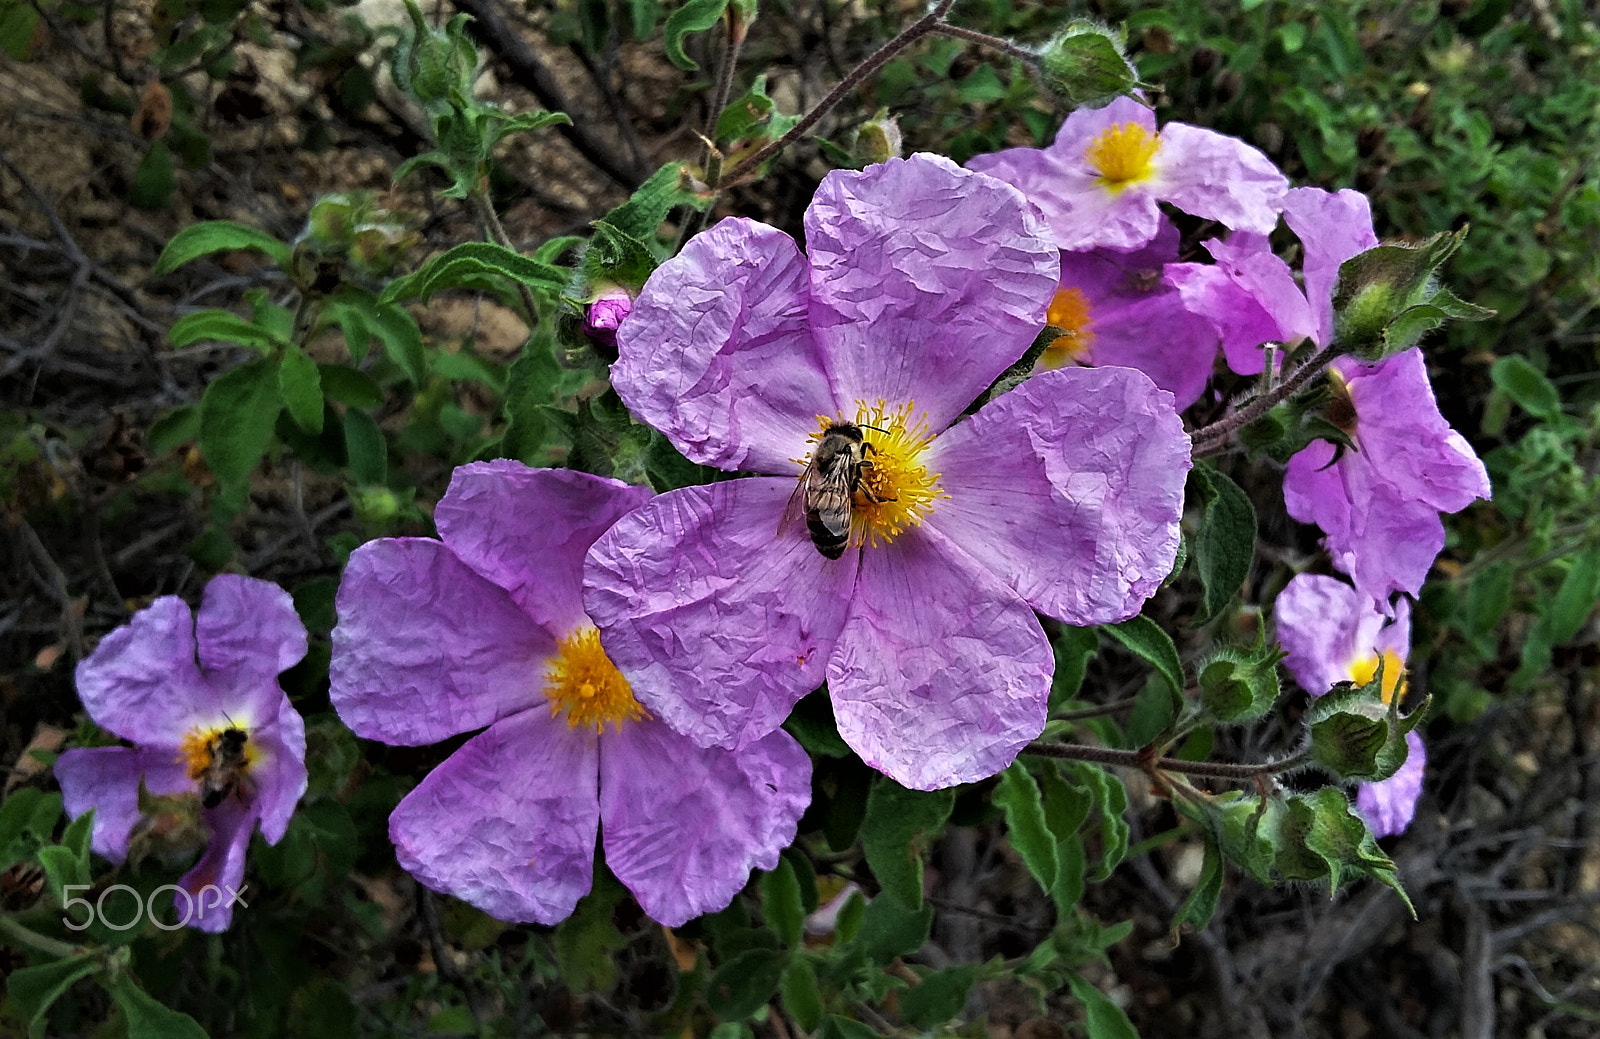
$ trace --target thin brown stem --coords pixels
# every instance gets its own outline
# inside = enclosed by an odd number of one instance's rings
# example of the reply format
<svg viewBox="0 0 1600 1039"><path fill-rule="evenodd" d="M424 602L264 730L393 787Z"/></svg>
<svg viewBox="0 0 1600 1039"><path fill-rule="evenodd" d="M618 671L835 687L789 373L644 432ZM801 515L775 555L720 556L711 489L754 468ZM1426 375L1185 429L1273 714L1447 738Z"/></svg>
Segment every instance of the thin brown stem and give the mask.
<svg viewBox="0 0 1600 1039"><path fill-rule="evenodd" d="M492 241L506 249L517 251L499 218L492 203L485 195L475 194L472 198L472 203L487 234ZM519 294L526 311L526 322L530 330L537 318L535 301L528 286L518 282Z"/></svg>
<svg viewBox="0 0 1600 1039"><path fill-rule="evenodd" d="M1250 765L1213 762L1194 762L1168 757L1151 758L1139 751L1118 750L1079 744L1055 743L1035 743L1027 746L1022 753L1038 756L1139 768L1148 772L1163 771L1214 778L1243 780L1290 771L1305 763L1307 756L1303 751L1281 760Z"/></svg>
<svg viewBox="0 0 1600 1039"><path fill-rule="evenodd" d="M1325 368L1340 352L1340 346L1335 342L1323 348L1269 392L1257 396L1234 412L1215 422L1196 431L1192 436L1195 454L1209 453L1221 447L1222 443L1236 431L1268 413L1273 408L1296 393Z"/></svg>
<svg viewBox="0 0 1600 1039"><path fill-rule="evenodd" d="M968 41L1006 54L1037 68L1040 60L1039 55L1002 38L971 29L940 22L933 27L932 32Z"/></svg>
<svg viewBox="0 0 1600 1039"><path fill-rule="evenodd" d="M935 30L953 5L955 0L939 0L932 10L886 43L853 70L780 138L767 144L725 172L724 182L734 182L743 171L758 169L763 162L806 134L830 111L858 86L903 49Z"/></svg>

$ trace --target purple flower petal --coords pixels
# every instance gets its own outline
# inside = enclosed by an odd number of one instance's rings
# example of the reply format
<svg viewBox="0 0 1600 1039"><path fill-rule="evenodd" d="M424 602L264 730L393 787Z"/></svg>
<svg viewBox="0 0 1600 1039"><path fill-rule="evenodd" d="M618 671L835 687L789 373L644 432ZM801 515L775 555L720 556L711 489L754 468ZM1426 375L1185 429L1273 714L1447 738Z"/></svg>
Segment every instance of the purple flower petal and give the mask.
<svg viewBox="0 0 1600 1039"><path fill-rule="evenodd" d="M285 697L277 676L300 661L307 651L307 632L296 611L290 594L274 583L232 574L221 574L207 583L195 622L199 661L210 686L217 691L213 713L220 709L227 716L219 720L249 728L272 721Z"/></svg>
<svg viewBox="0 0 1600 1039"><path fill-rule="evenodd" d="M1284 663L1299 685L1312 696L1320 696L1339 683L1353 680L1352 667L1358 662L1387 650L1395 652L1403 662L1409 652L1409 604L1405 599L1400 601L1396 619L1385 627L1388 618L1376 608L1371 597L1333 577L1303 573L1295 576L1278 596L1273 607L1278 640L1287 654Z"/></svg>
<svg viewBox="0 0 1600 1039"><path fill-rule="evenodd" d="M1054 662L1051 648L1031 609L981 564L933 529L922 528L886 546L865 552L852 611L828 668L828 683L839 733L864 761L908 788L928 790L979 780L1003 770L1043 730Z"/></svg>
<svg viewBox="0 0 1600 1039"><path fill-rule="evenodd" d="M643 721L603 735L600 754L600 805L606 863L651 918L671 928L726 906L748 880L751 869L773 869L782 849L793 842L798 821L810 800L811 759L787 733L774 732L738 751L701 748L658 721Z"/></svg>
<svg viewBox="0 0 1600 1039"><path fill-rule="evenodd" d="M479 727L543 700L544 665L555 648L555 637L518 608L508 592L471 569L438 540L397 537L370 542L353 552L337 595L338 625L333 629L330 697L343 722L360 736L406 746L429 743Z"/></svg>
<svg viewBox="0 0 1600 1039"><path fill-rule="evenodd" d="M1478 499L1488 499L1492 493L1486 470L1467 441L1449 425L1438 410L1420 348L1415 347L1377 363L1365 364L1344 357L1334 363L1345 379L1357 416L1356 442L1372 468L1404 495L1444 512L1456 512Z"/></svg>
<svg viewBox="0 0 1600 1039"><path fill-rule="evenodd" d="M661 495L622 519L593 545L585 572L584 601L610 659L626 676L636 697L650 712L703 746L743 747L777 728L798 699L821 683L828 656L848 612L859 552L848 552L839 560L825 560L809 540L803 520L780 530L780 521L797 483L792 479L754 478L686 488Z"/></svg>
<svg viewBox="0 0 1600 1039"><path fill-rule="evenodd" d="M1170 572L1177 552L1185 477L1190 465L1190 443L1173 408L1171 394L1156 388L1145 375L1126 368L1067 368L1035 376L939 437L928 450L929 469L939 471L948 500L940 500L927 522L1011 585L1024 600L1044 614L1077 626L1110 623L1134 616Z"/></svg>
<svg viewBox="0 0 1600 1039"><path fill-rule="evenodd" d="M1377 838L1402 833L1412 821L1421 792L1426 762L1425 747L1419 735L1414 731L1406 735L1408 754L1406 761L1394 775L1380 782L1362 784L1357 791L1357 808Z"/></svg>
<svg viewBox="0 0 1600 1039"><path fill-rule="evenodd" d="M1305 283L1305 294L1313 313L1316 330L1313 339L1320 344L1330 343L1333 332L1332 299L1337 283L1340 264L1358 254L1378 245L1366 196L1350 188L1332 193L1314 188L1297 188L1289 191L1284 201L1284 219L1301 241L1303 249L1302 269Z"/></svg>
<svg viewBox="0 0 1600 1039"><path fill-rule="evenodd" d="M299 800L307 790L308 776L305 764L306 744L304 721L284 697L280 703L276 725L251 737L260 755L250 772L257 791L255 797L262 835L268 844L276 844L283 836Z"/></svg>
<svg viewBox="0 0 1600 1039"><path fill-rule="evenodd" d="M187 921L190 925L208 933L219 933L231 926L233 891L242 893L246 850L257 819L257 806L229 797L214 809L205 810L204 816L212 834L205 851L192 869L179 879L178 886L190 895L190 901L174 896L180 919L192 905L192 912Z"/></svg>
<svg viewBox="0 0 1600 1039"><path fill-rule="evenodd" d="M1284 482L1285 506L1291 517L1301 522L1313 523L1324 531L1323 544L1338 568L1352 577L1356 588L1376 601L1386 603L1397 590L1416 596L1444 542L1444 529L1434 506L1402 495L1361 453L1347 451L1337 464L1331 464L1335 450L1329 442L1318 440L1290 458Z"/></svg>
<svg viewBox="0 0 1600 1039"><path fill-rule="evenodd" d="M175 596L162 596L140 611L126 624L107 634L76 670L76 685L85 708L98 725L131 742L176 750L184 733L198 723L198 719L217 714L216 697L197 667L193 616L187 603Z"/></svg>
<svg viewBox="0 0 1600 1039"><path fill-rule="evenodd" d="M777 474L793 471L791 460L817 426L816 416L838 408L808 327L809 266L792 239L775 228L746 219L728 218L691 240L678 256L665 262L650 277L619 333L619 357L610 374L617 393L637 417L661 431L687 457L704 465Z"/></svg>
<svg viewBox="0 0 1600 1039"><path fill-rule="evenodd" d="M1292 344L1316 332L1312 313L1287 264L1271 252L1266 237L1249 233L1235 233L1228 241L1210 240L1204 243L1216 260L1215 264L1170 264L1166 269L1166 280L1177 288L1189 309L1210 319L1218 330L1230 368L1242 375L1260 374L1264 367L1262 344L1271 341Z"/></svg>
<svg viewBox="0 0 1600 1039"><path fill-rule="evenodd" d="M435 509L435 520L442 540L456 556L483 577L508 591L519 608L560 638L586 623L580 595L583 561L590 545L616 520L651 497L650 490L572 470L534 469L508 459L467 464L456 469L447 492Z"/></svg>
<svg viewBox="0 0 1600 1039"><path fill-rule="evenodd" d="M1091 189L1091 175L1065 162L1051 151L1034 148L1012 148L993 153L975 156L966 163L966 168L994 177L1019 189L1043 216L1046 234L1059 249L1076 249L1093 247L1083 243L1085 225L1076 215L1074 200ZM1133 241L1135 245L1147 238L1142 229L1129 227L1118 238ZM1070 194L1061 190L1063 184L1074 181L1080 187ZM1150 206L1159 218L1159 211L1152 202Z"/></svg>
<svg viewBox="0 0 1600 1039"><path fill-rule="evenodd" d="M844 417L853 417L855 401L917 404L936 432L953 420L1029 347L1041 327L1059 276L1059 257L1021 193L998 180L960 168L942 157L920 154L854 171L835 170L823 180L805 216L806 243L812 269L811 324Z"/></svg>
<svg viewBox="0 0 1600 1039"><path fill-rule="evenodd" d="M594 851L599 816L597 743L593 731L573 728L541 706L501 720L463 745L404 798L391 816L389 830L401 866L428 888L457 897L504 921L553 924L567 917L592 884Z"/></svg>
<svg viewBox="0 0 1600 1039"><path fill-rule="evenodd" d="M195 784L172 751L114 747L66 750L52 768L61 788L65 811L73 820L92 808L96 811L91 838L92 851L119 865L126 857L132 831L141 818L137 800L141 776L151 794L168 795L195 791Z"/></svg>
<svg viewBox="0 0 1600 1039"><path fill-rule="evenodd" d="M1158 197L1191 214L1214 220L1234 230L1268 234L1275 228L1290 183L1283 173L1259 150L1238 139L1207 129L1174 122L1166 124L1160 131L1161 144L1152 163L1158 168L1151 185Z"/></svg>

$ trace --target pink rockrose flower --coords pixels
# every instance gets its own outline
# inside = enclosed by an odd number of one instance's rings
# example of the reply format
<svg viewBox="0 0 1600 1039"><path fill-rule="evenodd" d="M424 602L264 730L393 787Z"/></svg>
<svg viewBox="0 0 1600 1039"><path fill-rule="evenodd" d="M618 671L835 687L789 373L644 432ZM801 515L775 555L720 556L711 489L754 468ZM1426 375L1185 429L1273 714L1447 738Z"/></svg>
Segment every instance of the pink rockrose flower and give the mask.
<svg viewBox="0 0 1600 1039"><path fill-rule="evenodd" d="M917 156L826 176L805 216L806 253L777 228L732 217L696 237L648 280L621 335L611 381L627 406L695 463L758 475L666 492L629 515L596 542L586 566L584 601L608 651L647 710L704 746L746 747L779 727L799 698L827 680L839 734L864 761L908 787L933 790L999 772L1043 729L1054 655L1033 610L1081 626L1128 619L1161 584L1175 560L1190 447L1168 393L1131 368L1069 368L1038 374L964 418L963 412L1032 345L1059 282L1059 253L1016 188L931 155Z"/></svg>
<svg viewBox="0 0 1600 1039"><path fill-rule="evenodd" d="M1125 250L1140 247L1155 238L1161 221L1160 202L1168 202L1187 213L1214 220L1231 229L1267 234L1275 227L1289 181L1263 153L1239 139L1174 121L1158 130L1150 107L1124 96L1099 109L1079 108L1069 115L1049 148L1012 148L970 159L968 168L995 176L1019 188L1042 213L1056 246L1069 252L1102 247Z"/></svg>
<svg viewBox="0 0 1600 1039"><path fill-rule="evenodd" d="M1179 411L1198 401L1211 375L1221 338L1208 318L1191 311L1179 290L1164 277L1165 269L1178 258L1179 232L1163 215L1159 232L1149 244L1129 251L1106 248L1061 253L1061 280L1047 313L1047 323L1065 331L1042 352L1035 370L1050 370L1070 364L1131 367L1145 373L1159 387L1173 393Z"/></svg>
<svg viewBox="0 0 1600 1039"><path fill-rule="evenodd" d="M646 713L608 658L579 597L584 553L617 519L650 499L650 490L574 471L530 469L516 461L500 460L460 466L434 514L441 538L379 538L353 552L336 599L339 621L332 634L331 699L342 720L359 736L397 745L422 745L481 728L402 800L389 821L400 864L428 888L461 898L500 920L552 924L566 918L592 885L596 837L603 843L606 864L653 919L672 927L729 904L755 868L772 869L810 799L810 759L790 736L778 731L737 750L703 749Z"/></svg>
<svg viewBox="0 0 1600 1039"><path fill-rule="evenodd" d="M273 583L225 573L209 581L197 615L178 596L159 597L110 634L77 667L76 682L84 707L96 724L136 746L71 749L54 764L66 811L72 818L95 809L91 849L115 863L124 861L140 815L140 782L150 794L194 797L211 837L201 858L177 883L190 899L174 903L181 921L204 931L221 932L231 924L233 893L243 888L245 850L257 825L269 845L280 841L307 785L305 726L278 683L278 675L305 657L308 636L288 593Z"/></svg>
<svg viewBox="0 0 1600 1039"><path fill-rule="evenodd" d="M1322 696L1340 682L1365 684L1373 680L1382 664L1382 697L1386 705L1405 693L1405 663L1410 647L1409 600L1402 597L1394 608L1392 620L1376 608L1368 597L1333 577L1299 573L1278 596L1274 608L1279 642L1287 654L1284 663L1299 685L1311 696ZM1359 784L1356 807L1377 837L1402 833L1411 822L1420 793L1427 756L1420 736L1414 731L1406 734L1407 759L1397 772L1381 782Z"/></svg>

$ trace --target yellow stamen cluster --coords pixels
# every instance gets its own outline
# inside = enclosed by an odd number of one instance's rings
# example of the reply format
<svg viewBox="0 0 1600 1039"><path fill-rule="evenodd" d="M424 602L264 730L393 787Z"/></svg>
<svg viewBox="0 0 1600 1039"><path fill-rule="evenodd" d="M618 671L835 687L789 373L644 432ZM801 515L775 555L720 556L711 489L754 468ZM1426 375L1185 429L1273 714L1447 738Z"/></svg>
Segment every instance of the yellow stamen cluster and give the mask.
<svg viewBox="0 0 1600 1039"><path fill-rule="evenodd" d="M913 419L914 401L891 410L883 399L870 406L858 400L855 422L863 427L869 465L863 468L860 487L852 505L852 539L859 544L888 544L905 531L920 525L924 517L932 512L934 500L949 496L939 487L939 473L930 473L918 459L933 439L924 416Z"/></svg>
<svg viewBox="0 0 1600 1039"><path fill-rule="evenodd" d="M1059 368L1081 360L1095 342L1096 336L1092 329L1091 306L1087 296L1078 288L1064 287L1057 290L1047 310L1047 323L1062 330L1063 334L1048 344L1038 360L1038 367L1047 370Z"/></svg>
<svg viewBox="0 0 1600 1039"><path fill-rule="evenodd" d="M184 766L189 778L199 780L213 764L216 751L220 744L222 733L230 728L242 728L241 726L224 725L196 728L185 734L180 740L178 762ZM246 741L243 751L244 770L248 770L257 757L255 741Z"/></svg>
<svg viewBox="0 0 1600 1039"><path fill-rule="evenodd" d="M1148 177L1151 172L1151 161L1159 148L1159 135L1134 122L1126 122L1108 127L1092 139L1085 152L1086 159L1099 173L1108 188L1115 191L1132 182Z"/></svg>
<svg viewBox="0 0 1600 1039"><path fill-rule="evenodd" d="M1381 693L1383 704L1391 704L1397 695L1403 698L1406 688L1404 661L1393 650L1384 650L1381 655L1383 678ZM1373 680L1379 669L1380 655L1375 654L1358 660L1351 665L1350 672L1351 680L1359 685L1365 685Z"/></svg>
<svg viewBox="0 0 1600 1039"><path fill-rule="evenodd" d="M587 625L563 639L547 670L545 691L550 701L552 717L565 710L570 727L592 727L598 734L609 721L619 732L623 721L641 720L648 715L634 697L626 680L608 658L601 645L597 629Z"/></svg>

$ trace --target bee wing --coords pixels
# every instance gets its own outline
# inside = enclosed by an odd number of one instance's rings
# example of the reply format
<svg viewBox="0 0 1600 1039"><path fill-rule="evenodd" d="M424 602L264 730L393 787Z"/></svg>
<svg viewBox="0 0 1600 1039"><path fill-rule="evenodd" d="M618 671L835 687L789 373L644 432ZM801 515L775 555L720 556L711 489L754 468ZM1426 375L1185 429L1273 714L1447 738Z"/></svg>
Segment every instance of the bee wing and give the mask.
<svg viewBox="0 0 1600 1039"><path fill-rule="evenodd" d="M788 501L779 522L777 534L782 536L793 530L804 526L804 519L806 492L812 470L809 466L797 480L795 489Z"/></svg>
<svg viewBox="0 0 1600 1039"><path fill-rule="evenodd" d="M849 532L853 494L851 488L851 466L846 458L807 481L810 503L824 527L835 536L843 537Z"/></svg>

